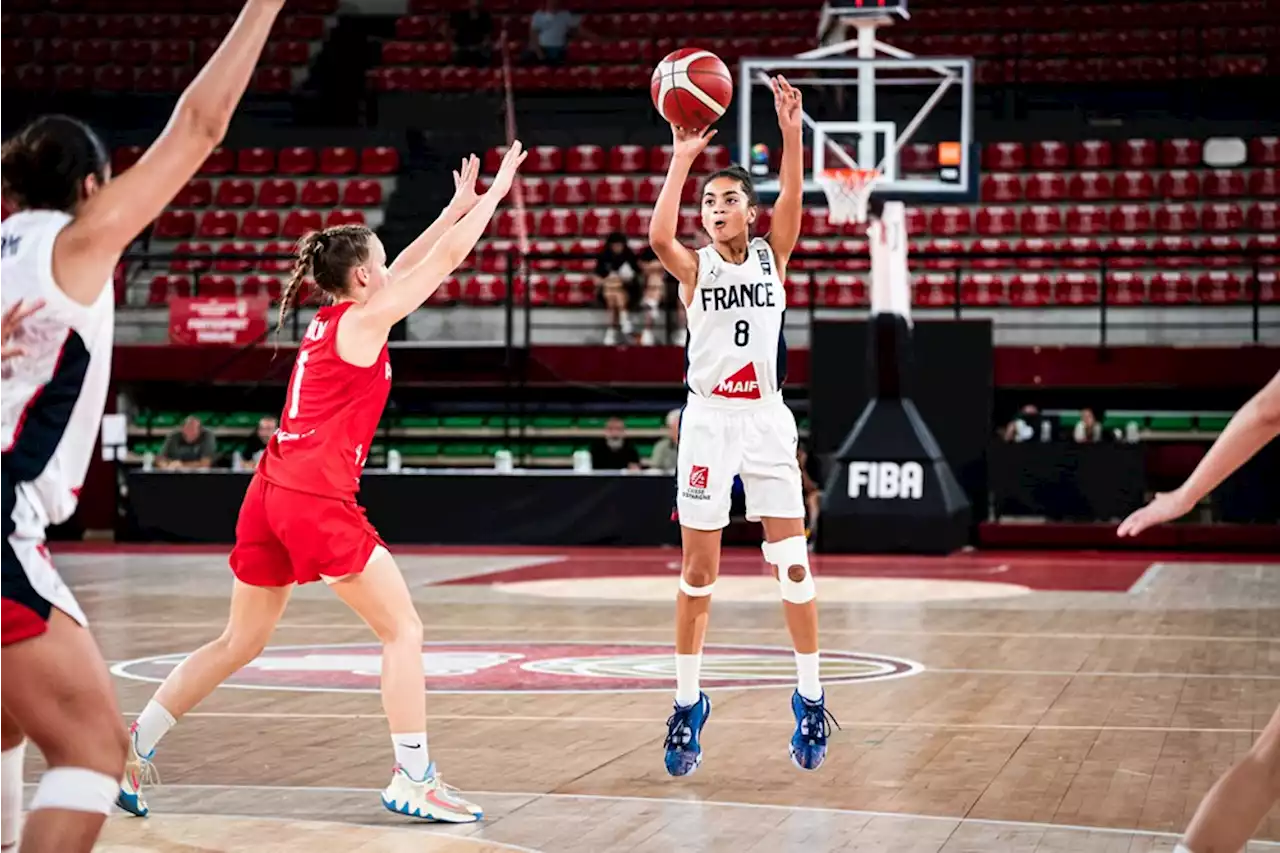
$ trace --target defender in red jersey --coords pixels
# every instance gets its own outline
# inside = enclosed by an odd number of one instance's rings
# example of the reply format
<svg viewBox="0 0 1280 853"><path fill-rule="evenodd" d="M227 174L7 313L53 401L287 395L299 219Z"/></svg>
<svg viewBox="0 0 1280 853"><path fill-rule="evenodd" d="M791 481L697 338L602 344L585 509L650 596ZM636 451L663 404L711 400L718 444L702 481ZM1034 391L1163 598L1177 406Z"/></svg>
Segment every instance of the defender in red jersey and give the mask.
<svg viewBox="0 0 1280 853"><path fill-rule="evenodd" d="M376 633L383 645L381 690L396 759L392 781L381 797L385 808L412 817L456 823L478 821L483 812L444 783L428 758L422 644L423 628L400 570L356 500L362 469L389 393L391 378L387 341L390 328L422 305L471 252L509 188L525 155L519 142L512 144L490 189L480 197L474 190L480 161L470 156L454 174L455 194L448 209L388 267L382 242L364 226L340 226L306 236L300 243L294 274L282 302L280 324L309 276L332 302L317 312L301 342L287 390L280 426L268 443L242 504L230 564L235 577L228 624L221 637L197 650L172 672L132 726L130 757L118 803L139 816L148 812L140 789L151 776L155 745L180 717L261 652L283 612L294 585L323 579Z"/></svg>

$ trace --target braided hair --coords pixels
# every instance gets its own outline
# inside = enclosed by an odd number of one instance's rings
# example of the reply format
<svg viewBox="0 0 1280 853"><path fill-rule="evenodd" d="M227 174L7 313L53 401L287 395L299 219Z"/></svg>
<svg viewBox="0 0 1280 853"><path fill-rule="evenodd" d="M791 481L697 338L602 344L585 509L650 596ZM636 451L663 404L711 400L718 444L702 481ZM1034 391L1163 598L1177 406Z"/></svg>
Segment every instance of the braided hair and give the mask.
<svg viewBox="0 0 1280 853"><path fill-rule="evenodd" d="M362 225L341 225L306 234L297 244L294 269L282 296L278 320L277 333L282 328L289 311L302 301L302 291L308 277L314 280L316 286L332 301L346 293L348 276L351 270L367 261L370 253L370 239L374 236L372 230Z"/></svg>

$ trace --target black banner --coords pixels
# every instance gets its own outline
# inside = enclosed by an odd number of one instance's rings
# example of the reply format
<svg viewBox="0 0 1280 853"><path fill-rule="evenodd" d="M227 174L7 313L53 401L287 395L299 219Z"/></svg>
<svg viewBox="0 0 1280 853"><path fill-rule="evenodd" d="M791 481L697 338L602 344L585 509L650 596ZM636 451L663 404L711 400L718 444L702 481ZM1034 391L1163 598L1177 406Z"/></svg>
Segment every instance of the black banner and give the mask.
<svg viewBox="0 0 1280 853"><path fill-rule="evenodd" d="M1140 445L1052 443L997 443L990 447L990 476L996 516L1037 516L1056 521L1104 521L1121 519L1144 503L1145 480L1143 450Z"/></svg>

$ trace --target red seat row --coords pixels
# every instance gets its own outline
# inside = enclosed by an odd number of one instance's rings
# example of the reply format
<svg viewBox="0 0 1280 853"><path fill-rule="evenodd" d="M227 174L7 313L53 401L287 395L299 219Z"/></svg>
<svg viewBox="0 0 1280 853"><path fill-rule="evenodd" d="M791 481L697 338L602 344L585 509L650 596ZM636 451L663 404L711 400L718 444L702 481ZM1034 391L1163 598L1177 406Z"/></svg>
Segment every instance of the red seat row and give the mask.
<svg viewBox="0 0 1280 853"><path fill-rule="evenodd" d="M120 38L131 39L180 39L184 40L221 39L229 30L235 19L235 14L141 14L6 14L0 26L6 36L19 36L29 39L53 38L78 39ZM285 14L278 18L272 30L272 37L304 41L318 41L325 37L326 27L325 18L314 15ZM111 7L107 12L119 12L119 7Z"/></svg>
<svg viewBox="0 0 1280 853"><path fill-rule="evenodd" d="M69 14L78 12L93 13L166 13L235 14L243 7L242 0L11 0L5 5L10 11L27 12L50 12ZM285 14L333 15L338 9L338 0L291 0Z"/></svg>
<svg viewBox="0 0 1280 853"><path fill-rule="evenodd" d="M1160 141L1147 138L1136 138L1111 142L1104 140L1087 140L1070 144L1062 141L1046 140L1027 143L1017 142L998 142L987 144L982 151L982 167L994 171L1020 171L1029 167L1036 170L1083 169L1105 169L1116 167L1123 169L1192 168L1203 166L1204 140L1190 138L1171 138ZM1264 136L1248 140L1248 157L1251 165L1280 165L1280 137ZM936 150L931 146L904 146L902 161L904 171L927 170L936 167Z"/></svg>
<svg viewBox="0 0 1280 853"><path fill-rule="evenodd" d="M279 301L283 287L282 279L274 276L251 275L242 279L237 287L236 278L226 275L201 275L195 280L196 287L193 292L191 276L162 274L154 277L150 283L147 305L165 305L172 297L197 295L207 297L266 296L273 302Z"/></svg>
<svg viewBox="0 0 1280 853"><path fill-rule="evenodd" d="M640 90L647 87L653 68L646 65L587 66L580 65L554 68L546 66L531 67L521 66L512 69L512 86L520 91L593 89L600 90ZM371 69L367 73L367 85L378 92L401 92L495 90L504 86L501 69L448 66L391 66Z"/></svg>
<svg viewBox="0 0 1280 853"><path fill-rule="evenodd" d="M216 239L238 236L247 239L259 240L277 237L298 238L309 232L336 225L365 223L365 214L361 210L333 209L324 217L319 211L293 210L281 217L280 212L272 210L253 210L245 212L242 217L233 211L215 210L198 215L191 210L165 210L155 222L153 234L155 239L168 240L182 239L194 236Z"/></svg>
<svg viewBox="0 0 1280 853"><path fill-rule="evenodd" d="M523 174L574 173L631 173L645 171L665 173L670 164L673 149L668 145L655 146L621 145L612 147L607 154L603 147L595 145L579 145L563 148L547 145L534 145L529 150L529 156L522 168ZM692 172L703 173L727 167L732 161L726 146L709 145L693 164ZM486 173L495 174L506 151L506 146L497 146L486 150L483 159L483 168Z"/></svg>
<svg viewBox="0 0 1280 853"><path fill-rule="evenodd" d="M104 65L93 67L78 65L61 65L51 71L43 66L27 65L17 68L13 74L5 76L5 84L21 90L41 92L74 92L91 90L97 92L114 92L129 91L167 93L183 90L194 78L196 71L195 66L169 66L152 64L134 69L115 65ZM250 85L251 91L266 94L282 94L291 90L293 81L291 69L283 67L259 67L254 71Z"/></svg>
<svg viewBox="0 0 1280 853"><path fill-rule="evenodd" d="M56 39L42 42L5 38L3 46L3 59L5 66L15 68L33 61L45 66L71 64L90 66L112 63L137 67L151 64L174 65L204 64L219 45L221 40L211 39L194 42L190 40L137 40L88 39L82 40ZM262 65L306 65L310 58L310 43L303 41L270 41L263 52Z"/></svg>
<svg viewBox="0 0 1280 853"><path fill-rule="evenodd" d="M1036 173L1025 177L1012 173L987 174L982 177L980 187L982 200L988 202L1047 201L1143 200L1162 199L1222 199L1247 197L1264 198L1280 196L1280 169L1269 168L1256 170L1216 170L1202 173L1180 170L1158 173L1130 170L1113 176L1104 172L1054 173Z"/></svg>
<svg viewBox="0 0 1280 853"><path fill-rule="evenodd" d="M368 146L361 149L342 146L332 146L317 150L305 147L287 147L279 150L257 147L236 150L220 147L214 150L201 167L199 174L213 176L233 174L258 175L308 175L318 172L325 175L345 175L358 173L368 175L389 175L398 172L400 163L399 154L395 148L387 146ZM129 146L113 151L113 171L119 173L133 165L145 150L138 146Z"/></svg>
<svg viewBox="0 0 1280 853"><path fill-rule="evenodd" d="M301 182L289 179L270 178L258 183L243 179L225 179L217 183L216 191L211 180L197 178L189 182L172 201L171 206L177 208L196 208L214 205L224 208L246 207L255 205L267 208L291 208L300 204L305 207L333 208L340 204L345 207L380 207L383 199L382 186L378 180L358 179L348 181L341 189L337 181L326 179L312 179Z"/></svg>

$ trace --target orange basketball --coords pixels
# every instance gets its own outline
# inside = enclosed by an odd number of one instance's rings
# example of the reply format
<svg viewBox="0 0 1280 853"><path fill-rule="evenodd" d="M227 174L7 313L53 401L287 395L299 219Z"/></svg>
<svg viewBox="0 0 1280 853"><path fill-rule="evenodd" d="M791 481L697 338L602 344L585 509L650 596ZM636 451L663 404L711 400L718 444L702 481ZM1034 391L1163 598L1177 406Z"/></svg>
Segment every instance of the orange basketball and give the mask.
<svg viewBox="0 0 1280 853"><path fill-rule="evenodd" d="M733 84L729 70L721 59L711 52L696 48L682 48L671 53L661 60L654 71L651 80L651 95L655 106L668 122L684 128L695 129L705 128L723 116L732 100Z"/></svg>

